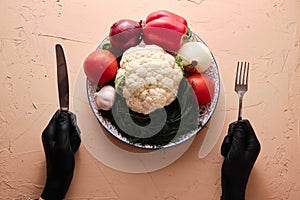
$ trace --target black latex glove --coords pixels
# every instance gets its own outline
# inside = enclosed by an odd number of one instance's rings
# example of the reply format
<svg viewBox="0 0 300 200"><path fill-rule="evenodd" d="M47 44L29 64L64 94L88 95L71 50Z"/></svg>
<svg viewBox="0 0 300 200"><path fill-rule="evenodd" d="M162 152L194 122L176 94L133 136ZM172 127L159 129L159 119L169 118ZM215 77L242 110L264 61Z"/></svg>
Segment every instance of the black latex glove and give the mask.
<svg viewBox="0 0 300 200"><path fill-rule="evenodd" d="M60 200L64 198L72 180L75 163L74 157L74 153L78 150L81 142L80 135L80 131L77 125L76 121L76 117L72 112L62 111L58 110L53 116L48 125L45 129L42 134L42 140L44 148L46 158L47 170L47 178L45 186L41 198L48 200Z"/></svg>
<svg viewBox="0 0 300 200"><path fill-rule="evenodd" d="M248 179L254 164L259 154L260 150L260 144L250 123L248 120L242 120L230 124L228 134L224 139L221 149L221 153L224 157L224 161L222 167L222 195L221 199L226 200L243 200L245 197L245 192Z"/></svg>

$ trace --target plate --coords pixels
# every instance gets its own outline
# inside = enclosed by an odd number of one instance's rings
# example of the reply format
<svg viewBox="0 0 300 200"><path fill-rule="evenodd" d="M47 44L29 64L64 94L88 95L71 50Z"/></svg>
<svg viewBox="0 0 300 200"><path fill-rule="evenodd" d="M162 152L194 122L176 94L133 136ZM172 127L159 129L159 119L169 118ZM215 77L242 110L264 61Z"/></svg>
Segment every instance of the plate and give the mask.
<svg viewBox="0 0 300 200"><path fill-rule="evenodd" d="M174 134L171 139L161 142L157 139L158 137L154 141L146 138L140 139L135 137L131 137L130 129L125 130L119 127L113 118L109 117L108 113L105 111L98 110L94 98L94 93L98 91L102 86L97 84L95 84L87 79L86 81L86 85L88 100L93 113L101 125L111 134L116 138L129 145L140 148L152 150L164 148L168 148L182 143L192 138L203 129L204 126L208 123L214 112L217 105L220 93L220 79L218 66L216 61L211 51L212 59L211 64L209 68L203 73L209 76L214 81L215 85L215 90L213 94L213 97L210 103L197 107L197 109L190 110L190 112L197 111L197 125L190 126L188 127L193 127L191 130L183 128L182 124L189 123L190 121L187 116L185 119L183 113L184 107L181 111L182 116L178 130L187 130L189 131L183 132L178 131L178 133ZM192 35L190 41L196 41L201 42L206 45L205 43L196 33L192 32ZM99 45L96 49L102 48L106 44L108 40L108 35ZM184 100L180 100L180 97L178 97L180 107L184 101L184 104L192 104L184 99L185 94L182 94ZM181 85L184 90L189 89L189 84L182 83ZM166 108L167 112L171 112L175 108ZM121 101L120 106L122 103L122 99L116 98ZM170 106L177 106L172 103ZM167 126L168 121L167 119L166 126ZM178 94L181 94L179 90ZM117 117L121 119L123 117ZM162 135L164 137L166 136Z"/></svg>

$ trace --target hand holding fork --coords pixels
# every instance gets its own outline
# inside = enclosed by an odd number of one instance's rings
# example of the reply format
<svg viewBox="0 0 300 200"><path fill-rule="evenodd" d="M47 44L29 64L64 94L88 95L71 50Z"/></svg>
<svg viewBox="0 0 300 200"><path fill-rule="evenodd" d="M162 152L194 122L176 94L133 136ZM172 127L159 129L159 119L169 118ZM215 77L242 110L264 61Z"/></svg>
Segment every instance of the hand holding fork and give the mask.
<svg viewBox="0 0 300 200"><path fill-rule="evenodd" d="M248 180L249 177L260 151L260 144L252 127L249 121L244 119L242 121L241 112L242 106L243 96L248 89L249 62L238 62L237 67L235 83L235 90L239 97L239 104L238 121L234 122L229 125L228 133L225 137L222 144L221 149L221 153L224 157L224 161L222 165L222 176L221 180L222 184L222 193L221 200L236 200L245 199L245 193Z"/></svg>

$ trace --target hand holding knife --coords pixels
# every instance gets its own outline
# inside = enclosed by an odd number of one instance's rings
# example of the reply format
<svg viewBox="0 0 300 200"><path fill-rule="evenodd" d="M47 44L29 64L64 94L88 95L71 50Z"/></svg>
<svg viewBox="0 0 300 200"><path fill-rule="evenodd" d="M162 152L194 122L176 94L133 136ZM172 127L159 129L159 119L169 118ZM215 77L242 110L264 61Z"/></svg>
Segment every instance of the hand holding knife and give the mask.
<svg viewBox="0 0 300 200"><path fill-rule="evenodd" d="M72 181L75 164L74 154L78 149L81 143L80 134L80 130L77 124L75 114L69 111L69 88L67 68L66 62L62 46L58 44L55 46L57 65L57 77L60 109L55 113L42 134L42 140L45 153L47 170L47 178L44 189L41 195L41 199L64 199L66 193Z"/></svg>

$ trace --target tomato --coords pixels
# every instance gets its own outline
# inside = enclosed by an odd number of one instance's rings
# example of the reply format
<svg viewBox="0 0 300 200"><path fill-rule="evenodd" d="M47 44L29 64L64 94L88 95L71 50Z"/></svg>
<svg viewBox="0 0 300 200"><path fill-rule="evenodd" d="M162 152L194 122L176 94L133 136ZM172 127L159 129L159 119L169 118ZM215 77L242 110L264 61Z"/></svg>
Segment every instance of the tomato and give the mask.
<svg viewBox="0 0 300 200"><path fill-rule="evenodd" d="M93 52L89 55L87 56L84 62L84 71L86 75L89 80L95 83L101 84L106 83L110 81L115 78L118 68L118 63L115 56L110 51L102 49L98 49Z"/></svg>
<svg viewBox="0 0 300 200"><path fill-rule="evenodd" d="M188 80L189 82L192 86L199 105L203 105L209 103L212 99L214 93L215 85L211 78L205 74L195 73L188 77Z"/></svg>

